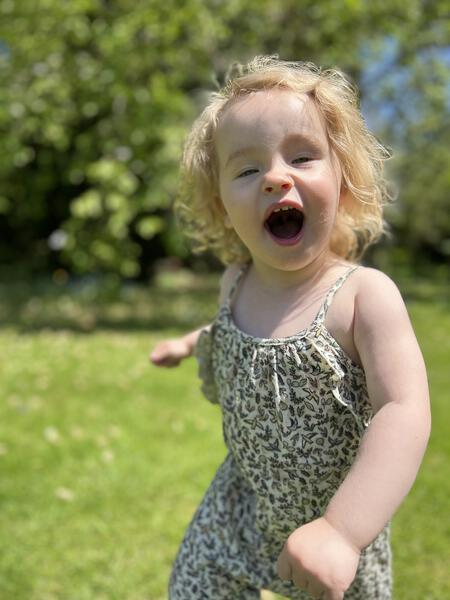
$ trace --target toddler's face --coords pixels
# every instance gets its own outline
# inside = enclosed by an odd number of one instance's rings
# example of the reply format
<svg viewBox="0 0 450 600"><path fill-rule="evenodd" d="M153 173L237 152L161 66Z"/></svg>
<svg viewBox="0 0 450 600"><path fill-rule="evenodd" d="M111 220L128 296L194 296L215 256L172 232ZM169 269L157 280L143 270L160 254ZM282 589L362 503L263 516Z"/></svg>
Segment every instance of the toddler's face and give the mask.
<svg viewBox="0 0 450 600"><path fill-rule="evenodd" d="M292 270L304 267L328 251L330 239L339 205L341 189L341 175L337 160L333 160L324 123L313 101L307 95L299 95L287 90L259 91L237 100L227 109L221 119L216 138L216 146L219 162L219 194L227 215L227 225L232 227L250 252L254 261L277 269Z"/></svg>

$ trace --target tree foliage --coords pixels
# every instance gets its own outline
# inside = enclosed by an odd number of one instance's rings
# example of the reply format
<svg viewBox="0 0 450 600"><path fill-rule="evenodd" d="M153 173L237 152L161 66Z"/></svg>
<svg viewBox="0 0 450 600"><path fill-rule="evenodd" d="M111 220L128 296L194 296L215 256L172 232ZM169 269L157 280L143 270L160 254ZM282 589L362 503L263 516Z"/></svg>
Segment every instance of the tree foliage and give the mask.
<svg viewBox="0 0 450 600"><path fill-rule="evenodd" d="M156 256L186 253L170 217L170 207L177 188L177 167L183 138L188 125L204 100L204 90L213 90L233 60L245 61L256 54L275 53L286 59L312 60L326 66L340 66L362 87L363 106L381 137L399 152L391 170L401 189L401 199L392 219L399 244L406 245L412 256L425 250L437 261L449 253L450 220L445 189L449 176L444 122L450 98L444 67L449 55L445 45L448 33L444 1L367 0L247 0L132 0L0 0L0 125L2 149L0 156L0 261L15 265L25 258L35 270L63 264L76 271L110 271L129 277L144 275Z"/></svg>

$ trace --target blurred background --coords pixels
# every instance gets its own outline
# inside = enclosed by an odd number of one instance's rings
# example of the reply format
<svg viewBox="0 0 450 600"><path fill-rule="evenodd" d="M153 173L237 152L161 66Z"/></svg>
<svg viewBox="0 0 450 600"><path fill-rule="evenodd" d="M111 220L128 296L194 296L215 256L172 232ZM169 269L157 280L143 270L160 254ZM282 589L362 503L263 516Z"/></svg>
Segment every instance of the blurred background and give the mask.
<svg viewBox="0 0 450 600"><path fill-rule="evenodd" d="M363 114L372 130L394 153L387 167L399 199L387 214L393 236L372 253L369 260L380 266L436 275L446 270L450 253L450 222L448 186L450 179L449 120L450 92L448 70L450 63L448 8L446 1L412 0L373 1L355 0L254 0L166 0L126 0L0 1L0 134L0 265L8 279L51 275L56 284L79 274L110 274L119 278L148 282L161 258L175 257L178 263L198 269L206 260L193 260L174 223L170 209L177 189L178 166L183 140L190 123L204 105L206 94L217 88L233 60L243 62L257 54L278 54L282 59L311 60L323 66L342 68L361 89Z"/></svg>
<svg viewBox="0 0 450 600"><path fill-rule="evenodd" d="M8 600L163 600L172 561L183 531L224 453L219 413L200 397L195 361L187 361L173 373L148 366L147 353L158 340L206 323L214 316L220 265L211 255L193 256L175 224L171 209L177 191L179 161L185 134L211 92L223 82L232 61L246 62L257 54L278 54L281 59L310 61L344 70L361 91L361 108L370 128L394 154L386 165L397 199L386 211L391 234L369 252L364 260L394 276L404 294L429 370L435 426L419 482L395 518L393 529L396 600L441 600L450 596L447 562L450 539L447 511L450 491L448 409L450 232L449 65L450 59L448 3L443 0L19 0L0 0L0 344L7 359L0 360L0 407L0 538L9 540L0 553L0 598Z"/></svg>

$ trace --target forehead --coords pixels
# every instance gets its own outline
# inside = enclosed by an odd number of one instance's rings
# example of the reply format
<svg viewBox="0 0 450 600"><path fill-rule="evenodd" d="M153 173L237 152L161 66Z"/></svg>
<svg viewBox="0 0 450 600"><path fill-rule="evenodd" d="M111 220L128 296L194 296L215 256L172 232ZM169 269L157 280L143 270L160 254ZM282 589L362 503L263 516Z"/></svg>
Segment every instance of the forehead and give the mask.
<svg viewBox="0 0 450 600"><path fill-rule="evenodd" d="M271 145L280 141L287 136L298 136L311 139L316 142L327 143L327 131L322 117L312 99L307 94L300 94L287 90L269 90L256 92L248 96L244 96L232 102L231 106L227 108L221 118L216 135L216 142L219 155L244 141L249 141Z"/></svg>

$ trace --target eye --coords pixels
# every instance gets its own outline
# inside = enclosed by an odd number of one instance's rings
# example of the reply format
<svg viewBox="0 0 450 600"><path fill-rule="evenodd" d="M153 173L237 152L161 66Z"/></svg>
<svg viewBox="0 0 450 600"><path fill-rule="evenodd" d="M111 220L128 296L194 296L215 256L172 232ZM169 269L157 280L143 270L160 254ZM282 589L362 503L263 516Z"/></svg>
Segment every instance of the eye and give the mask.
<svg viewBox="0 0 450 600"><path fill-rule="evenodd" d="M254 174L258 172L258 170L254 168L248 168L250 169L246 169L237 175L237 178L241 178L246 177L250 175Z"/></svg>
<svg viewBox="0 0 450 600"><path fill-rule="evenodd" d="M303 164L312 160L312 158L308 156L299 156L292 161L293 164Z"/></svg>

